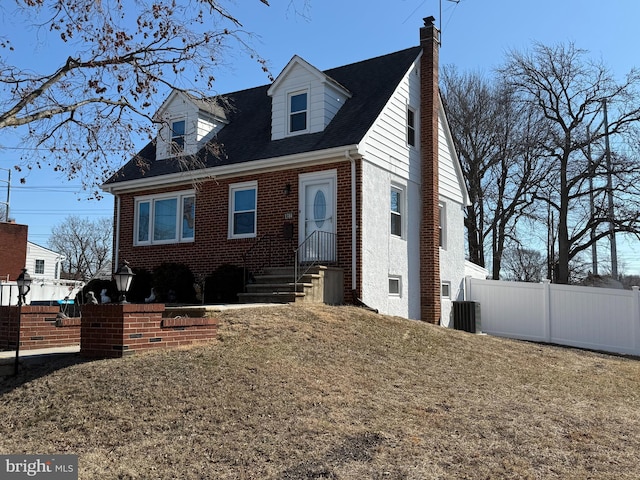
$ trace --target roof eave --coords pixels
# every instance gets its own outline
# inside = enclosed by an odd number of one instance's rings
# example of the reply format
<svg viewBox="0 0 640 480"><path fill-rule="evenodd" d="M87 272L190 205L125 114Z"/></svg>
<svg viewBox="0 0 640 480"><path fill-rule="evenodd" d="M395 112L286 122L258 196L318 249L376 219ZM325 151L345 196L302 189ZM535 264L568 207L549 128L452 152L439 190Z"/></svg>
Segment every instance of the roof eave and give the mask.
<svg viewBox="0 0 640 480"><path fill-rule="evenodd" d="M350 158L359 158L361 154L358 144L351 144L332 148L252 161L181 172L106 184L99 186L103 191L115 195L126 192L179 185L207 178L219 178L248 175L265 171L283 170L301 166L329 162L341 161Z"/></svg>

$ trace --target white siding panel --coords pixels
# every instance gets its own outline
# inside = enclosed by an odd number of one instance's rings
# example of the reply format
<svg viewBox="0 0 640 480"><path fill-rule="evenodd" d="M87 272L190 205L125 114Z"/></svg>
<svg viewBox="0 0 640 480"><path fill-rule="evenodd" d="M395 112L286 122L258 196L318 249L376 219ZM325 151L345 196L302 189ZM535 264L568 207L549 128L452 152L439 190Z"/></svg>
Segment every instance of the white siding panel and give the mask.
<svg viewBox="0 0 640 480"><path fill-rule="evenodd" d="M405 176L417 182L420 176L419 155L418 148L408 146L406 142L406 115L407 107L410 106L418 112L419 102L419 79L415 62L409 69L375 123L366 135L362 145L366 158L371 162L389 171L401 172Z"/></svg>
<svg viewBox="0 0 640 480"><path fill-rule="evenodd" d="M446 134L444 123L446 120L441 111L439 112L438 136L439 176L439 195L463 204L463 197L461 181L456 170L454 152L454 146L450 143L449 138Z"/></svg>

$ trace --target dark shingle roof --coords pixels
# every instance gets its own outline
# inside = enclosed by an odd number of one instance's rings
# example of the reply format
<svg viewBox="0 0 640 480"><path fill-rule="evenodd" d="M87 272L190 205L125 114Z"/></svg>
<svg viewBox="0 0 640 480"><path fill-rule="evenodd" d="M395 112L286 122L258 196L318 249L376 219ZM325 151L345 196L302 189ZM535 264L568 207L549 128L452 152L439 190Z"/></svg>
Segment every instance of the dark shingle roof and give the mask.
<svg viewBox="0 0 640 480"><path fill-rule="evenodd" d="M352 64L324 71L326 75L345 87L352 95L322 132L300 135L271 141L271 99L267 94L270 84L223 95L233 108L226 115L229 123L222 129L214 140L222 149L222 154L214 155L205 146L197 155L197 164L207 167L235 164L350 145L359 143L380 113L408 69L420 53L421 47L413 47L401 51ZM110 184L180 172L181 167L176 159L155 160L155 143L151 142L105 183Z"/></svg>

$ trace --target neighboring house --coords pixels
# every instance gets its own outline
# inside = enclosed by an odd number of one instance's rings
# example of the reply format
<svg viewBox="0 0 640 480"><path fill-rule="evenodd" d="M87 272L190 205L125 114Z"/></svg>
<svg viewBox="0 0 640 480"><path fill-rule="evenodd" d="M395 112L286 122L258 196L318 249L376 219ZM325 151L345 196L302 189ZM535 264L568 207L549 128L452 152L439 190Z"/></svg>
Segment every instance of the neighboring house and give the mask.
<svg viewBox="0 0 640 480"><path fill-rule="evenodd" d="M59 280L62 268L62 263L65 258L64 255L51 250L31 242L27 242L27 249L25 265L32 278L52 279Z"/></svg>
<svg viewBox="0 0 640 480"><path fill-rule="evenodd" d="M463 211L469 199L438 92L438 60L439 34L430 16L420 30L420 46L322 72L298 56L294 56L272 84L224 95L224 100L196 101L178 91L171 93L156 116L161 126L157 137L105 183L102 189L115 195L114 266L127 259L131 266L149 269L168 261L187 264L196 275L207 275L224 263L239 265L267 250L270 263L281 257L282 264L291 259L293 249L301 245L302 260L313 259L342 268L344 302L361 302L384 313L438 323L442 317L447 325L451 301L460 298L465 273Z"/></svg>
<svg viewBox="0 0 640 480"><path fill-rule="evenodd" d="M49 249L27 241L28 227L24 225L18 225L14 223L0 223L0 236L4 241L5 248L0 256L0 266L2 270L2 276L0 280L0 305L13 305L17 303L18 288L15 281L24 267L32 280L30 291L26 298L28 304L52 304L72 300L80 289L84 286L84 282L60 280L61 266L64 256Z"/></svg>

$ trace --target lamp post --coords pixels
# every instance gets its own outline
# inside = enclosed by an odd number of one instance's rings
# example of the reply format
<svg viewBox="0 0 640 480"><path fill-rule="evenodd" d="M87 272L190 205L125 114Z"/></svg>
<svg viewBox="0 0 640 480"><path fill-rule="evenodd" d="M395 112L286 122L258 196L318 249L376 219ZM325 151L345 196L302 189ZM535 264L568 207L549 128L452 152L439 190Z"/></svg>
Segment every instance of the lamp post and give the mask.
<svg viewBox="0 0 640 480"><path fill-rule="evenodd" d="M17 376L18 371L20 340L21 320L21 312L23 303L26 303L26 295L29 293L32 280L25 267L23 268L21 273L16 280L18 291L18 309L17 330L16 353L14 367L14 376Z"/></svg>
<svg viewBox="0 0 640 480"><path fill-rule="evenodd" d="M113 275L116 285L118 292L120 292L120 298L119 300L121 304L125 304L129 302L126 301L126 293L129 290L134 274L126 261L125 261Z"/></svg>

